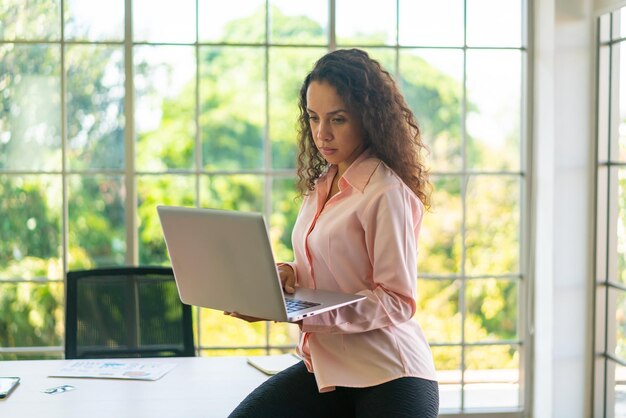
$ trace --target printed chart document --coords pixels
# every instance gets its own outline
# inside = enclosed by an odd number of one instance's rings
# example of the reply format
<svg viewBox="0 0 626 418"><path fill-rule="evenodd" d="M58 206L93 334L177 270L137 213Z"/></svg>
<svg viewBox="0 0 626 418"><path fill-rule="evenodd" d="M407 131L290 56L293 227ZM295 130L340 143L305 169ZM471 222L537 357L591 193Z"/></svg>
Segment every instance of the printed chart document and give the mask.
<svg viewBox="0 0 626 418"><path fill-rule="evenodd" d="M177 365L174 363L160 363L139 362L123 360L119 361L115 360L77 360L65 365L55 373L48 377L69 377L92 378L121 379L144 380L157 380L173 369Z"/></svg>
<svg viewBox="0 0 626 418"><path fill-rule="evenodd" d="M259 370L268 375L273 375L301 361L300 357L294 354L284 354L280 355L256 356L246 358L248 363Z"/></svg>

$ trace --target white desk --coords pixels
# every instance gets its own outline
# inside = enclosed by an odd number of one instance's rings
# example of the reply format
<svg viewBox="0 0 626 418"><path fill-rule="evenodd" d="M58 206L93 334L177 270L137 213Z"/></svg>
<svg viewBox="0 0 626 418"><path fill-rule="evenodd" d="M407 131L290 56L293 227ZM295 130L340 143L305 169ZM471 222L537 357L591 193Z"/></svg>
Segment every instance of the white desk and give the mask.
<svg viewBox="0 0 626 418"><path fill-rule="evenodd" d="M7 361L0 361L0 376L21 376L21 383L9 397L0 401L0 418L143 418L165 418L226 417L247 394L268 377L247 364L245 357L196 357L192 358L165 358L131 359L135 361L177 363L176 367L160 379L155 381L47 377L72 360ZM73 385L77 390L51 395L42 393L43 390L64 384Z"/></svg>

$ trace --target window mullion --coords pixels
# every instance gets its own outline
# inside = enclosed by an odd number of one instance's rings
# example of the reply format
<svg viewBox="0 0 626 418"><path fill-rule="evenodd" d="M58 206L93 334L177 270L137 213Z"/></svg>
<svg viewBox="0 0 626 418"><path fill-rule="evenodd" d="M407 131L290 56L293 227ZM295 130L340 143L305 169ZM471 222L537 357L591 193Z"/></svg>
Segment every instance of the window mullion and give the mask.
<svg viewBox="0 0 626 418"><path fill-rule="evenodd" d="M132 0L125 0L125 7L124 65L125 79L124 83L125 87L125 124L124 135L125 149L124 153L125 157L124 162L125 175L124 180L126 189L125 204L126 242L126 263L129 265L139 265L138 248L137 215L137 196L135 172L135 129L134 106L133 51L133 45Z"/></svg>

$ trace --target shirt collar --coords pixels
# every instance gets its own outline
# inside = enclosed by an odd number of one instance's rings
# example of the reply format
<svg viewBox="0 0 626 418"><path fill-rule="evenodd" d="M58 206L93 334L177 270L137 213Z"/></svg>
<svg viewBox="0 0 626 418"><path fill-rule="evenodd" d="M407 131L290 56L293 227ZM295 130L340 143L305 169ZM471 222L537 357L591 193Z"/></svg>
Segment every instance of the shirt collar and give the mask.
<svg viewBox="0 0 626 418"><path fill-rule="evenodd" d="M362 194L374 172L381 162L378 158L374 157L369 149L365 149L348 168L343 175L340 181L340 188L343 181L347 182L352 187L359 190Z"/></svg>

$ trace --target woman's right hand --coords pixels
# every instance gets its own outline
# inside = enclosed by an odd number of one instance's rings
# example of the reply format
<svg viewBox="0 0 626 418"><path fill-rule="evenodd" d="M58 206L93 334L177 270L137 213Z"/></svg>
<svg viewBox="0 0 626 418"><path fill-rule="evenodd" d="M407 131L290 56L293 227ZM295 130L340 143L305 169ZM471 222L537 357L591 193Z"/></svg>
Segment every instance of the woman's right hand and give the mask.
<svg viewBox="0 0 626 418"><path fill-rule="evenodd" d="M236 318L244 320L251 323L261 321L265 321L265 319L254 317L239 314L235 312L231 312L223 311L224 315L230 316Z"/></svg>
<svg viewBox="0 0 626 418"><path fill-rule="evenodd" d="M295 274L292 268L287 264L281 264L277 267L283 289L287 293L291 294L295 292L296 279Z"/></svg>

